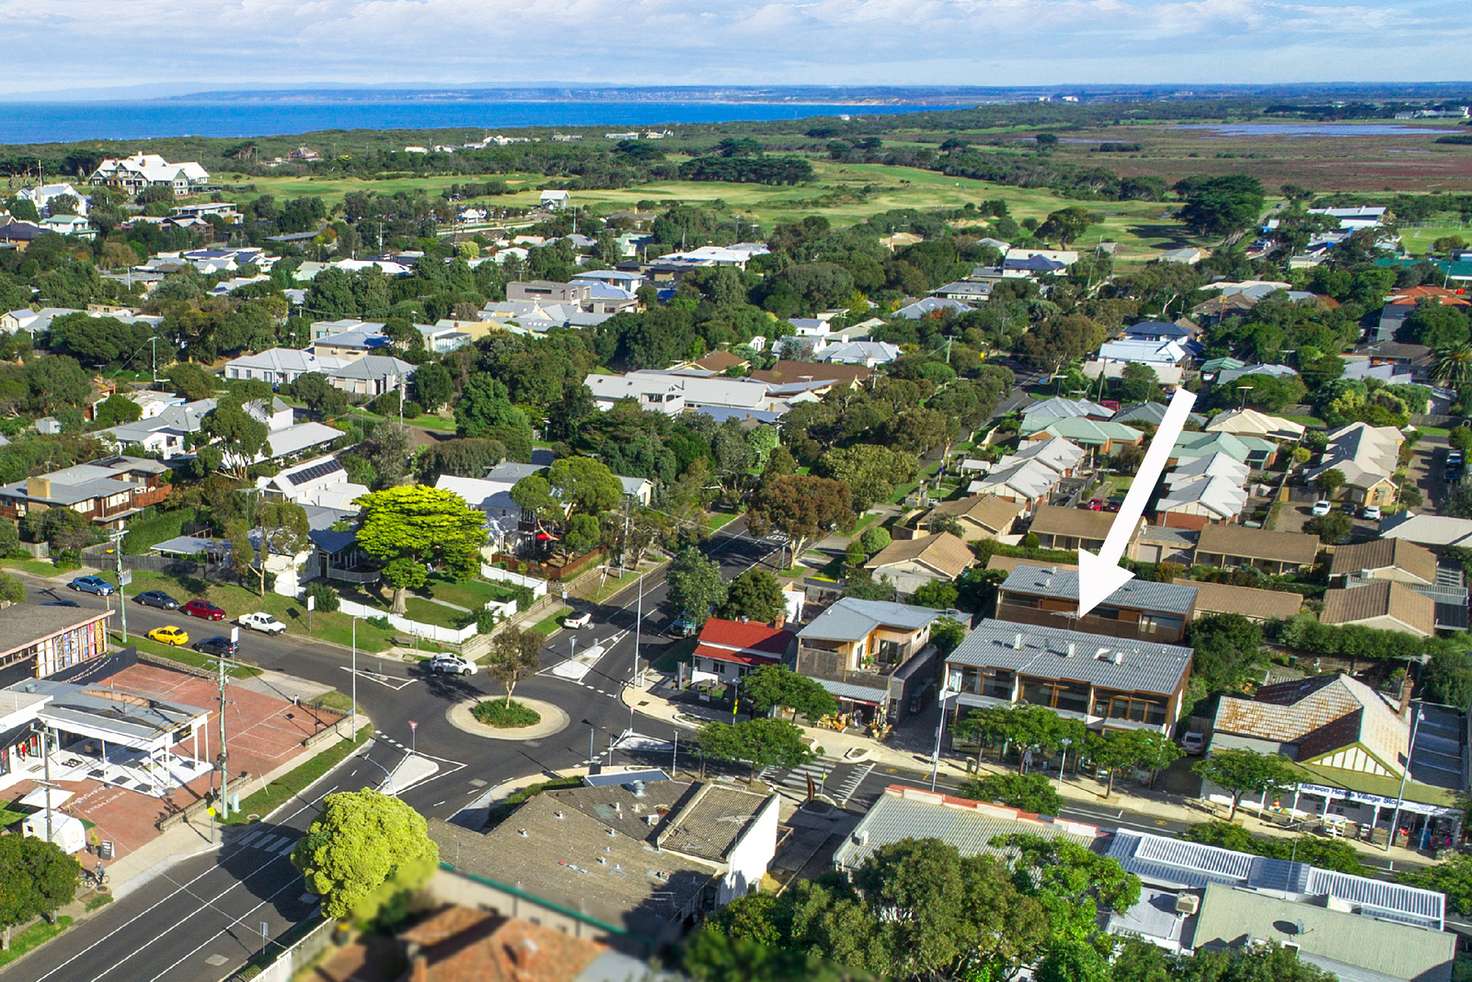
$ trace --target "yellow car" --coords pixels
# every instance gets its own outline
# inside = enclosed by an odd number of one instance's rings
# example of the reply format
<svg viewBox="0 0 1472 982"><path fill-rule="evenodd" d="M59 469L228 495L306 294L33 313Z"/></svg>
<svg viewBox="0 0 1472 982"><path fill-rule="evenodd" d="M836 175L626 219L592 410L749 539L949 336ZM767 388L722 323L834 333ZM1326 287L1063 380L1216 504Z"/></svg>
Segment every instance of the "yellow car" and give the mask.
<svg viewBox="0 0 1472 982"><path fill-rule="evenodd" d="M184 646L189 643L190 637L186 631L176 626L170 625L156 628L147 632L147 637L157 642L177 646Z"/></svg>

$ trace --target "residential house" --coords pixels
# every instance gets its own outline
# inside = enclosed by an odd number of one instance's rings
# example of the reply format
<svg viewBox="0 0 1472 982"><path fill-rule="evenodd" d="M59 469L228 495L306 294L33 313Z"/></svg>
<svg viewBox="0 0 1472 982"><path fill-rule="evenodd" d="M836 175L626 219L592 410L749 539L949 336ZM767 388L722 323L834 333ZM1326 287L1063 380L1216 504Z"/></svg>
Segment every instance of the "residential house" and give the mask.
<svg viewBox="0 0 1472 982"><path fill-rule="evenodd" d="M782 626L753 621L735 621L712 616L706 620L699 633L691 661L692 670L691 681L697 684L707 681L736 684L751 671L763 665L783 665L792 649L796 634Z"/></svg>
<svg viewBox="0 0 1472 982"><path fill-rule="evenodd" d="M561 211L570 206L570 193L566 190L545 190L540 193L539 200L539 206L546 211Z"/></svg>
<svg viewBox="0 0 1472 982"><path fill-rule="evenodd" d="M59 317L85 312L78 309L54 307L45 307L38 310L23 308L0 313L0 330L10 335L23 330L33 336L38 336L49 331L52 321Z"/></svg>
<svg viewBox="0 0 1472 982"><path fill-rule="evenodd" d="M815 354L816 360L834 364L862 366L871 369L894 362L898 359L900 352L898 345L885 342L862 340L853 340L834 344Z"/></svg>
<svg viewBox="0 0 1472 982"><path fill-rule="evenodd" d="M973 307L988 301L995 286L995 281L983 281L961 280L948 283L931 291L930 296L956 301Z"/></svg>
<svg viewBox="0 0 1472 982"><path fill-rule="evenodd" d="M1081 631L987 619L975 627L945 661L951 689L959 692L953 714L958 718L972 708L1021 704L1046 707L1065 717L1079 720L1092 729L1141 728L1169 735L1179 718L1190 674L1192 651L1188 648L1145 640L1108 638Z"/></svg>
<svg viewBox="0 0 1472 982"><path fill-rule="evenodd" d="M778 833L779 796L755 793L724 783L651 779L643 773L624 782L545 791L522 804L502 822L483 833L438 820L430 820L429 833L439 847L443 870L460 875L461 902L496 909L519 896L580 914L633 936L618 936L621 945L640 938L649 953L676 941L697 918L757 889L775 855Z"/></svg>
<svg viewBox="0 0 1472 982"><path fill-rule="evenodd" d="M959 527L962 540L968 543L990 539L1010 534L1014 524L1024 510L1024 505L1019 501L993 494L974 494L966 497L937 504L914 523L919 528L932 530L939 520L953 520Z"/></svg>
<svg viewBox="0 0 1472 982"><path fill-rule="evenodd" d="M40 223L43 229L63 235L86 240L90 240L96 238L96 231L87 218L76 215L57 215L44 218Z"/></svg>
<svg viewBox="0 0 1472 982"><path fill-rule="evenodd" d="M1158 427L1163 420L1167 407L1165 403L1157 401L1147 401L1123 407L1113 417L1114 422L1140 427ZM1193 412L1187 416L1187 425L1204 425L1207 417Z"/></svg>
<svg viewBox="0 0 1472 982"><path fill-rule="evenodd" d="M1078 616L1079 574L1076 569L1042 565L1042 561L1018 564L998 588L996 617L1006 621L1084 631L1088 633L1174 644L1184 639L1188 622L1194 617L1195 591L1191 586L1132 579L1084 616Z"/></svg>
<svg viewBox="0 0 1472 982"><path fill-rule="evenodd" d="M872 371L864 365L780 359L769 369L752 371L749 375L751 379L778 386L800 383L821 383L824 387L810 390L824 394L834 388L845 389L856 388L872 377Z"/></svg>
<svg viewBox="0 0 1472 982"><path fill-rule="evenodd" d="M320 358L335 358L345 363L377 351L390 352L393 346L392 340L378 330L368 325L339 332L316 336L314 324L314 338L309 349Z"/></svg>
<svg viewBox="0 0 1472 982"><path fill-rule="evenodd" d="M968 494L987 494L1022 502L1029 506L1040 501L1044 501L1061 480L1072 475L1075 469L1088 456L1081 448L1065 439L1055 438L1024 443L1015 453L1003 457L982 477L970 483Z"/></svg>
<svg viewBox="0 0 1472 982"><path fill-rule="evenodd" d="M675 415L683 411L699 412L721 419L733 417L771 423L788 409L788 398L774 392L770 384L754 380L653 371L635 371L622 376L591 373L584 379L598 408L606 411L623 399L633 399L645 410Z"/></svg>
<svg viewBox="0 0 1472 982"><path fill-rule="evenodd" d="M1251 376L1267 376L1277 378L1298 377L1298 372L1290 366L1279 364L1251 364L1239 363L1234 367L1225 365L1216 372L1215 386L1233 386L1241 379ZM1206 364L1202 364L1202 374L1206 373Z"/></svg>
<svg viewBox="0 0 1472 982"><path fill-rule="evenodd" d="M768 246L762 243L742 242L724 246L704 246L694 249L664 255L658 258L662 264L683 267L689 269L706 267L727 266L745 270L749 262L758 256L770 254Z"/></svg>
<svg viewBox="0 0 1472 982"><path fill-rule="evenodd" d="M927 584L953 581L976 562L976 557L964 540L948 532L943 532L909 539L895 539L866 562L865 567L875 580L888 579L901 593L910 594Z"/></svg>
<svg viewBox="0 0 1472 982"><path fill-rule="evenodd" d="M1242 483L1229 477L1211 475L1189 476L1172 473L1168 478L1165 492L1155 503L1155 518L1159 524L1179 528L1198 529L1212 523L1233 523L1239 521L1248 504L1248 493Z"/></svg>
<svg viewBox="0 0 1472 982"><path fill-rule="evenodd" d="M350 361L326 373L328 383L352 396L358 396L370 399L395 391L405 392L407 384L416 370L415 366L396 357L370 354Z"/></svg>
<svg viewBox="0 0 1472 982"><path fill-rule="evenodd" d="M938 318L971 312L974 308L968 304L955 300L932 296L919 299L896 310L891 316L898 319L918 320L928 318Z"/></svg>
<svg viewBox="0 0 1472 982"><path fill-rule="evenodd" d="M1080 548L1091 551L1099 550L1116 519L1116 513L1042 504L1037 508L1028 532L1037 536L1040 548L1072 551ZM1131 546L1145 523L1141 518L1129 539Z"/></svg>
<svg viewBox="0 0 1472 982"><path fill-rule="evenodd" d="M1182 247L1164 251L1158 256L1158 261L1165 263L1190 265L1194 266L1208 255L1204 249L1197 247Z"/></svg>
<svg viewBox="0 0 1472 982"><path fill-rule="evenodd" d="M1249 587L1177 577L1172 582L1178 585L1192 587L1196 592L1194 619L1219 614L1235 614L1257 622L1287 619L1301 612L1303 605L1303 596L1296 592Z"/></svg>
<svg viewBox="0 0 1472 982"><path fill-rule="evenodd" d="M1201 530L1193 557L1193 564L1228 568L1237 567L1254 567L1270 573L1281 574L1294 571L1306 571L1312 568L1320 548L1320 541L1316 535L1256 529L1233 525L1211 524Z"/></svg>
<svg viewBox="0 0 1472 982"><path fill-rule="evenodd" d="M1255 469L1264 469L1271 466L1281 450L1276 442L1258 437L1237 435L1228 433L1208 433L1187 431L1181 434L1172 450L1168 463L1174 466L1198 458L1224 454Z"/></svg>
<svg viewBox="0 0 1472 982"><path fill-rule="evenodd" d="M494 476L494 472L489 477L482 479L443 474L437 478L435 488L454 491L471 506L482 511L485 515L495 552L514 552L522 536L522 511L509 492L519 478L508 480Z"/></svg>
<svg viewBox="0 0 1472 982"><path fill-rule="evenodd" d="M168 187L176 196L191 194L205 189L209 182L209 174L198 162L170 163L159 155L140 153L124 158L105 158L90 177L90 184L117 187L134 195L148 188Z"/></svg>
<svg viewBox="0 0 1472 982"><path fill-rule="evenodd" d="M1285 418L1266 414L1250 408L1241 408L1222 412L1212 419L1204 428L1207 432L1220 432L1272 440L1298 442L1302 440L1307 429L1304 425Z"/></svg>
<svg viewBox="0 0 1472 982"><path fill-rule="evenodd" d="M110 528L120 528L128 517L167 498L173 488L167 481L169 467L155 460L123 456L111 456L34 476L0 487L0 515L17 521L31 512L63 507L75 511L95 524Z"/></svg>
<svg viewBox="0 0 1472 982"><path fill-rule="evenodd" d="M750 361L726 350L718 350L709 353L700 358L673 366L671 370L691 369L715 375L724 374L733 370L744 375L750 368Z"/></svg>
<svg viewBox="0 0 1472 982"><path fill-rule="evenodd" d="M355 500L371 491L368 487L351 481L343 464L336 456L320 456L286 468L271 476L257 478L256 487L267 499L286 500L305 506L309 505L351 512L359 511Z"/></svg>
<svg viewBox="0 0 1472 982"><path fill-rule="evenodd" d="M1472 519L1414 513L1408 510L1389 517L1382 523L1381 536L1390 539L1402 539L1434 548L1472 547Z"/></svg>
<svg viewBox="0 0 1472 982"><path fill-rule="evenodd" d="M1009 248L1005 254L1002 266L1004 272L1038 275L1060 273L1065 271L1078 261L1079 255L1078 251L1016 248Z"/></svg>
<svg viewBox="0 0 1472 982"><path fill-rule="evenodd" d="M1015 834L1072 842L1089 850L1096 846L1102 834L1097 827L1067 819L1036 815L1013 808L904 785L888 785L834 852L833 863L837 871L851 875L857 872L875 851L916 836L917 829L954 847L964 856L989 855L1007 861L1015 851L991 844L1000 836Z"/></svg>
<svg viewBox="0 0 1472 982"><path fill-rule="evenodd" d="M22 252L29 248L30 244L44 235L56 233L37 223L16 220L0 224L0 245Z"/></svg>
<svg viewBox="0 0 1472 982"><path fill-rule="evenodd" d="M1435 635L1435 600L1396 580L1374 579L1361 584L1343 588L1332 588L1326 591L1320 619L1322 623L1332 625L1353 625L1429 637Z"/></svg>
<svg viewBox="0 0 1472 982"><path fill-rule="evenodd" d="M861 724L872 725L898 721L910 712L910 699L925 691L935 679L938 669L935 646L930 643L930 628L944 613L938 610L899 603L844 597L832 604L798 632L795 670L819 683L839 700L841 711Z"/></svg>
<svg viewBox="0 0 1472 982"><path fill-rule="evenodd" d="M292 383L302 375L312 373L324 374L342 364L339 359L321 359L313 351L284 348L272 348L258 353L240 356L226 363L223 374L226 379L255 380L263 381L275 388Z"/></svg>
<svg viewBox="0 0 1472 982"><path fill-rule="evenodd" d="M1107 420L1114 416L1114 410L1089 400L1060 397L1052 397L1027 405L1018 431L1025 437L1046 429L1055 423L1065 420L1079 418L1089 418L1097 420Z"/></svg>
<svg viewBox="0 0 1472 982"><path fill-rule="evenodd" d="M120 450L137 445L146 451L168 458L184 454L189 448L194 435L199 433L204 416L216 407L217 399L208 398L189 402L179 400L163 404L158 399L149 399L144 403L145 415L138 420L100 430L96 435Z"/></svg>
<svg viewBox="0 0 1472 982"><path fill-rule="evenodd" d="M1094 358L1086 363L1083 370L1086 376L1097 380L1101 374L1108 379L1123 379L1125 367L1139 365L1150 369L1159 384L1170 387L1178 386L1184 378L1184 367L1192 360L1194 344L1175 340L1128 339L1104 341Z"/></svg>
<svg viewBox="0 0 1472 982"><path fill-rule="evenodd" d="M396 357L360 352L349 358L334 354L320 354L311 349L272 348L259 353L240 356L226 363L224 375L228 379L254 379L264 381L275 388L295 382L301 375L312 373L322 374L330 384L352 395L370 398L400 389L413 374L414 366ZM333 342L342 335L325 340Z"/></svg>
<svg viewBox="0 0 1472 982"><path fill-rule="evenodd" d="M644 275L636 270L604 269L598 269L577 272L571 282L593 282L619 288L631 295L635 295L645 283Z"/></svg>
<svg viewBox="0 0 1472 982"><path fill-rule="evenodd" d="M1056 420L1046 428L1027 437L1028 440L1066 439L1077 445L1090 448L1100 454L1110 455L1123 446L1140 446L1143 442L1143 433L1123 424L1110 421L1100 421L1083 417Z"/></svg>
<svg viewBox="0 0 1472 982"><path fill-rule="evenodd" d="M1455 834L1462 823L1455 796L1464 786L1461 730L1466 723L1455 710L1411 701L1411 679L1407 679L1397 698L1387 696L1346 674L1328 674L1262 686L1252 697L1225 695L1218 701L1210 750L1245 749L1287 757L1303 774L1299 784L1277 800L1286 817L1323 817L1331 820L1341 834L1360 834L1379 844L1386 842L1393 813L1399 815L1398 834L1420 842ZM1412 749L1412 724L1418 737Z"/></svg>
<svg viewBox="0 0 1472 982"><path fill-rule="evenodd" d="M1305 475L1309 481L1317 481L1320 475L1330 470L1338 471L1344 478L1343 492L1350 501L1365 506L1385 506L1395 502L1398 492L1394 477L1399 464L1399 451L1405 436L1394 426L1377 427L1358 421L1329 433L1327 446L1318 464Z"/></svg>
<svg viewBox="0 0 1472 982"><path fill-rule="evenodd" d="M43 217L51 215L50 205L53 200L59 198L71 198L76 200L75 216L87 217L90 200L69 183L59 184L47 184L23 188L16 192L15 197L21 200L31 202L36 208L38 213Z"/></svg>
<svg viewBox="0 0 1472 982"><path fill-rule="evenodd" d="M1431 550L1403 538L1380 538L1371 541L1338 546L1333 551L1329 571L1330 577L1346 586L1361 585L1378 580L1391 580L1408 585L1411 589L1432 599L1435 606L1435 626L1437 630L1466 630L1468 626L1468 591L1462 566L1456 561L1440 562Z"/></svg>
<svg viewBox="0 0 1472 982"><path fill-rule="evenodd" d="M1381 311L1372 340L1377 341L1390 341L1395 340L1411 314L1422 304L1432 304L1465 309L1472 305L1463 291L1442 286L1419 285L1412 287L1397 289L1388 297Z"/></svg>
<svg viewBox="0 0 1472 982"><path fill-rule="evenodd" d="M1152 342L1184 342L1193 338L1196 332L1191 326L1160 320L1147 320L1126 326L1123 331L1124 337L1130 340Z"/></svg>

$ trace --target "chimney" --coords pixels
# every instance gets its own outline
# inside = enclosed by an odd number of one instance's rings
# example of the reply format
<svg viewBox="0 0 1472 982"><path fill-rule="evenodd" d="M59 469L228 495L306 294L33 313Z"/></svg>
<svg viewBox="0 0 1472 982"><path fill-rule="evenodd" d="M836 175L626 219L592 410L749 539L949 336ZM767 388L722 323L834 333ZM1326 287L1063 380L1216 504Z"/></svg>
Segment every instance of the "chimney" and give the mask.
<svg viewBox="0 0 1472 982"><path fill-rule="evenodd" d="M43 499L50 498L52 491L52 485L50 479L44 476L27 477L26 486L26 492L29 497Z"/></svg>
<svg viewBox="0 0 1472 982"><path fill-rule="evenodd" d="M1398 714L1402 720L1408 719L1414 684L1412 676L1408 670L1403 678L1398 709Z"/></svg>

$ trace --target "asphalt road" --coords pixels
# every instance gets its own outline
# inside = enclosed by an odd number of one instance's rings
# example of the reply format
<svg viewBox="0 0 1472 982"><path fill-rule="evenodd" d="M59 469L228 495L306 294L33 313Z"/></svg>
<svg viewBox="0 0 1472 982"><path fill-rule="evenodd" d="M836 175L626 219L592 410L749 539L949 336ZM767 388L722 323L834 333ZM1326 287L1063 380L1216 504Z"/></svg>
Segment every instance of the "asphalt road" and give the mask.
<svg viewBox="0 0 1472 982"><path fill-rule="evenodd" d="M379 787L412 750L437 766L436 772L400 790L399 796L427 816L449 818L503 780L539 771L551 772L588 761L590 732L596 760L608 762L611 743L631 729L663 741L674 737L673 727L633 715L618 696L634 669L636 616L641 588L634 583L600 606L574 601L571 606L595 614L592 626L554 638L543 652L543 672L518 684L517 694L552 702L568 712L572 725L556 735L522 743L483 740L456 729L445 718L449 706L473 694L496 694L498 685L482 673L466 678L431 677L394 660L359 653L357 699L375 726L375 739L263 822L225 829L220 850L182 860L56 941L1 973L4 978L37 982L103 982L220 979L256 953L263 944L275 944L291 926L311 915L315 906L289 859L290 849L315 816L322 797L336 790ZM240 661L351 691L349 652L292 636L267 636L242 631ZM776 543L746 538L744 521L737 519L704 546L728 578L775 554ZM662 607L667 589L662 571L644 576L639 658L657 658L672 641L661 633L671 617ZM604 642L605 652L579 683L549 674L574 648ZM209 631L205 623L128 602L128 623L132 634L171 622ZM105 600L30 581L33 599L41 603L64 595L87 607L102 608Z"/></svg>

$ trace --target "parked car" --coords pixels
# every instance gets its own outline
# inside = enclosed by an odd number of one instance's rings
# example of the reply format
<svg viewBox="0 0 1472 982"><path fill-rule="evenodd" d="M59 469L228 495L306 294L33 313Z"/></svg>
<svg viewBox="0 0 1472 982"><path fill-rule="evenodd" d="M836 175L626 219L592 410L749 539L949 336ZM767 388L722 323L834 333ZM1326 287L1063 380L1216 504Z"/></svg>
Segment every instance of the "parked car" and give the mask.
<svg viewBox="0 0 1472 982"><path fill-rule="evenodd" d="M1315 517L1320 517L1328 515L1332 509L1332 504L1330 501L1321 499L1313 504L1311 510L1311 514Z"/></svg>
<svg viewBox="0 0 1472 982"><path fill-rule="evenodd" d="M1083 507L1091 511L1102 511L1104 507L1104 500L1096 497L1090 499Z"/></svg>
<svg viewBox="0 0 1472 982"><path fill-rule="evenodd" d="M218 635L206 638L191 645L193 650L209 655L231 657L238 655L239 645L226 636Z"/></svg>
<svg viewBox="0 0 1472 982"><path fill-rule="evenodd" d="M259 611L239 616L237 621L239 625L248 629L268 634L279 634L286 631L286 625L268 613Z"/></svg>
<svg viewBox="0 0 1472 982"><path fill-rule="evenodd" d="M1203 753L1205 746L1205 735L1195 731L1189 731L1182 736L1181 747L1188 755L1199 755Z"/></svg>
<svg viewBox="0 0 1472 982"><path fill-rule="evenodd" d="M698 629L693 619L685 616L681 616L670 623L669 632L669 636L676 638L684 638L692 636Z"/></svg>
<svg viewBox="0 0 1472 982"><path fill-rule="evenodd" d="M84 575L73 578L68 584L69 588L75 591L89 593L100 596L106 597L111 595L115 589L111 583L101 577L93 575Z"/></svg>
<svg viewBox="0 0 1472 982"><path fill-rule="evenodd" d="M427 670L436 674L449 674L463 676L467 676L475 674L477 668L475 664L459 656L447 653L433 655L427 663Z"/></svg>
<svg viewBox="0 0 1472 982"><path fill-rule="evenodd" d="M180 603L174 598L165 592L156 590L142 591L134 597L134 601L141 605L161 609L174 610L179 609Z"/></svg>
<svg viewBox="0 0 1472 982"><path fill-rule="evenodd" d="M180 609L189 616L211 621L223 621L226 616L226 611L214 604L201 598L195 598L186 603Z"/></svg>
<svg viewBox="0 0 1472 982"><path fill-rule="evenodd" d="M1362 517L1367 520L1374 521L1379 521L1382 517L1382 509L1377 505L1369 505L1364 508L1362 512Z"/></svg>
<svg viewBox="0 0 1472 982"><path fill-rule="evenodd" d="M569 614L562 620L562 627L571 630L577 630L588 626L592 621L592 614L587 612Z"/></svg>
<svg viewBox="0 0 1472 982"><path fill-rule="evenodd" d="M147 638L163 644L177 646L183 646L189 643L189 634L183 629L174 625L168 625L155 628L147 632Z"/></svg>

